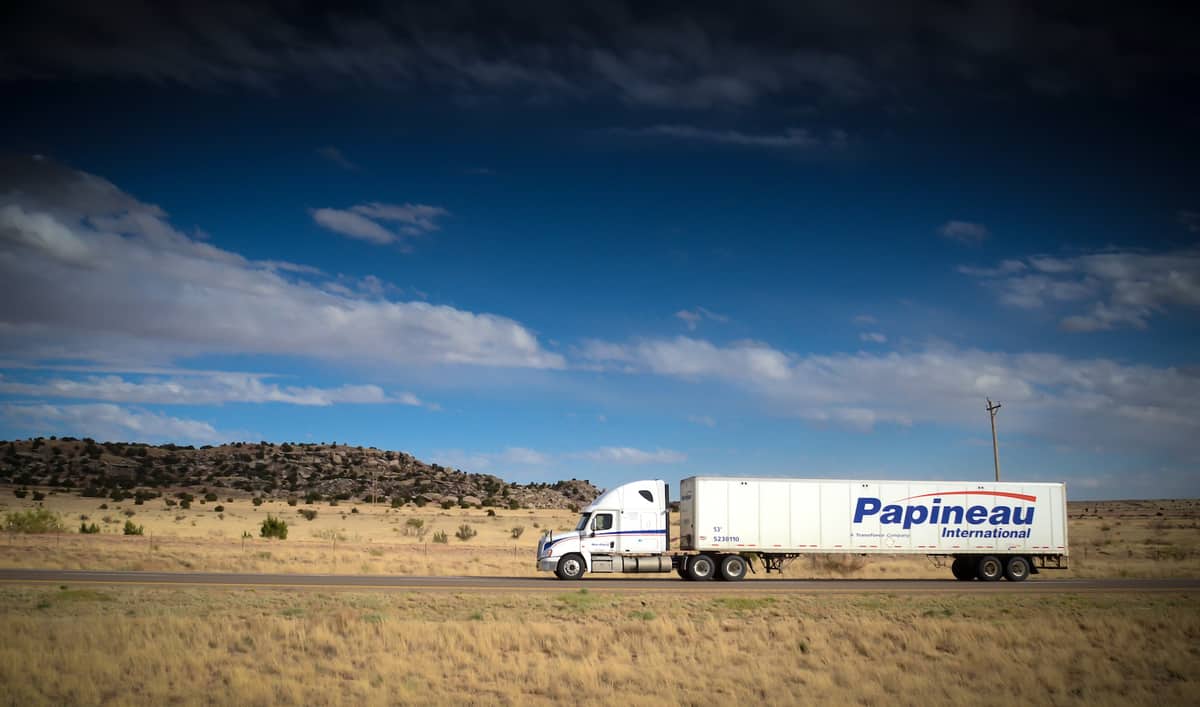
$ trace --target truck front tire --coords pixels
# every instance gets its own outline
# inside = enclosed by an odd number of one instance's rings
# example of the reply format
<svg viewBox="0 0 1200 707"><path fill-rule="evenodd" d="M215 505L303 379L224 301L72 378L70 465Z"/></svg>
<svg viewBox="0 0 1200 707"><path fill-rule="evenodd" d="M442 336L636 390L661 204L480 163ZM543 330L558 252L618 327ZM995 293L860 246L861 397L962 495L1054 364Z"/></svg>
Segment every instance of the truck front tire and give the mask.
<svg viewBox="0 0 1200 707"><path fill-rule="evenodd" d="M1004 564L998 557L989 555L979 558L977 568L977 575L979 580L990 582L1000 580L1004 575Z"/></svg>
<svg viewBox="0 0 1200 707"><path fill-rule="evenodd" d="M562 580L577 580L581 578L587 569L583 558L580 554L571 553L561 558L557 565L555 572L556 576Z"/></svg>
<svg viewBox="0 0 1200 707"><path fill-rule="evenodd" d="M687 572L688 578L694 581L704 581L711 580L715 573L716 567L712 557L702 554L691 557L687 564Z"/></svg>
<svg viewBox="0 0 1200 707"><path fill-rule="evenodd" d="M718 566L718 578L725 581L737 581L741 580L745 577L747 570L747 563L745 559L739 555L726 555L720 558Z"/></svg>

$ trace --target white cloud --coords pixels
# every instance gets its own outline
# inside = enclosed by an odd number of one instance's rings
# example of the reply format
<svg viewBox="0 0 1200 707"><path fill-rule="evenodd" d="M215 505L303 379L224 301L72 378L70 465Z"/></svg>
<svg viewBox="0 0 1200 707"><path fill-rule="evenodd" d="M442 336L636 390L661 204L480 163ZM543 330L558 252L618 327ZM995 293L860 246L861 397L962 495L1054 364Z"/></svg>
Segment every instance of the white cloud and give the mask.
<svg viewBox="0 0 1200 707"><path fill-rule="evenodd" d="M1200 232L1200 212L1188 210L1181 210L1177 212L1177 222L1190 232L1195 233Z"/></svg>
<svg viewBox="0 0 1200 707"><path fill-rule="evenodd" d="M1087 302L1085 311L1067 315L1059 321L1063 330L1079 332L1101 331L1127 327L1142 329L1147 327L1152 317L1167 312L1171 307L1200 308L1200 250L1191 249L1160 253L1121 251L1062 257L1039 256L1028 258L1027 262L1015 261L1021 266L1006 265L993 269L959 268L960 272L980 279L987 286L997 292L1001 302L1011 306L1030 309Z"/></svg>
<svg viewBox="0 0 1200 707"><path fill-rule="evenodd" d="M887 337L885 334L878 332L863 332L859 334L860 340L864 342L882 344L887 342Z"/></svg>
<svg viewBox="0 0 1200 707"><path fill-rule="evenodd" d="M398 238L397 234L388 230L374 221L355 212L328 208L318 208L311 211L312 217L319 225L343 235L381 245L385 245L395 242Z"/></svg>
<svg viewBox="0 0 1200 707"><path fill-rule="evenodd" d="M1170 454L1194 460L1200 453L1200 373L1175 368L1123 364L1105 359L1074 359L1052 353L1009 354L936 347L921 352L796 355L751 342L720 346L704 341L681 337L668 340L649 340L628 344L594 343L580 352L583 358L624 371L655 373L699 382L715 380L733 384L773 406L776 413L867 430L880 423L906 425L929 423L959 426L986 425L985 396L1005 403L1005 428L1066 444L1105 448L1111 451Z"/></svg>
<svg viewBox="0 0 1200 707"><path fill-rule="evenodd" d="M16 158L0 162L0 282L5 282L5 296L0 299L0 354L21 359L78 359L147 363L200 354L277 354L343 361L368 361L390 367L430 364L547 368L563 368L563 357L544 350L534 334L512 319L426 303L367 299L360 292L329 292L318 273L250 261L237 254L187 237L172 227L162 209L139 202L105 180L43 160ZM425 210L391 212L386 204L366 204L367 212L398 221L402 213L417 227L435 215Z"/></svg>
<svg viewBox="0 0 1200 707"><path fill-rule="evenodd" d="M707 320L719 323L728 323L729 317L712 311L698 305L694 310L681 310L675 313L675 317L683 321L686 325L689 331L694 331L702 320Z"/></svg>
<svg viewBox="0 0 1200 707"><path fill-rule="evenodd" d="M804 128L790 128L781 133L767 134L746 133L738 130L716 130L687 125L658 125L644 128L616 130L620 134L637 136L660 137L697 142L743 147L782 150L840 149L847 146L848 136L843 130L833 130L825 137L821 137Z"/></svg>
<svg viewBox="0 0 1200 707"><path fill-rule="evenodd" d="M321 388L305 386L281 386L263 381L267 377L259 374L216 373L175 378L150 378L140 381L133 381L114 375L85 377L81 380L58 378L32 383L12 381L0 375L0 393L30 397L55 397L127 403L197 405L217 405L225 403L282 403L306 406L326 406L342 403L373 404L390 403L417 406L423 404L418 397L408 392L390 395L377 385L345 385L334 388Z"/></svg>
<svg viewBox="0 0 1200 707"><path fill-rule="evenodd" d="M502 471L514 467L529 469L549 466L566 461L584 459L619 465L666 464L683 463L687 458L687 454L667 449L643 450L630 447L603 447L592 450L555 454L522 447L510 447L500 452L468 452L456 449L435 452L433 458L443 465L475 472L490 470Z"/></svg>
<svg viewBox="0 0 1200 707"><path fill-rule="evenodd" d="M644 450L630 447L603 447L598 449L579 453L574 456L612 464L625 465L666 464L676 464L685 462L688 458L685 453L667 449Z"/></svg>
<svg viewBox="0 0 1200 707"><path fill-rule="evenodd" d="M873 325L878 323L878 321L873 315L861 314L863 315L858 315L853 318L853 322L857 325L862 326Z"/></svg>
<svg viewBox="0 0 1200 707"><path fill-rule="evenodd" d="M710 428L716 428L716 422L711 416L705 416L693 415L687 417L688 421L694 424Z"/></svg>
<svg viewBox="0 0 1200 707"><path fill-rule="evenodd" d="M402 235L414 236L439 230L438 219L450 213L441 207L419 204L409 204L397 205L372 202L354 206L347 210L328 208L321 208L310 210L314 220L323 227L350 237L382 245L398 242ZM399 223L398 232L384 227L381 222Z"/></svg>
<svg viewBox="0 0 1200 707"><path fill-rule="evenodd" d="M70 433L106 441L158 441L208 443L222 442L234 438L233 434L220 432L207 422L168 416L158 413L102 403L71 405L33 405L7 404L0 406L3 416L18 426L51 434Z"/></svg>
<svg viewBox="0 0 1200 707"><path fill-rule="evenodd" d="M984 225L967 221L951 220L942 225L937 231L945 239L968 245L978 245L990 237L990 232Z"/></svg>
<svg viewBox="0 0 1200 707"><path fill-rule="evenodd" d="M316 149L318 155L332 163L344 169L353 171L357 169L357 165L346 157L342 151L338 148L333 146L327 146Z"/></svg>

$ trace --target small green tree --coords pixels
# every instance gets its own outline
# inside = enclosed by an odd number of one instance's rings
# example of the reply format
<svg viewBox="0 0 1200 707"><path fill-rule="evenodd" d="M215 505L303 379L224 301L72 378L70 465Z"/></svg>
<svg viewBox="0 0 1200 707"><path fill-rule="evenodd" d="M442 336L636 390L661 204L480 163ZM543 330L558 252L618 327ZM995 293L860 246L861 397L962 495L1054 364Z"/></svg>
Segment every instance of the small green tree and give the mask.
<svg viewBox="0 0 1200 707"><path fill-rule="evenodd" d="M287 538L288 530L287 524L283 519L268 515L267 519L262 522L260 533L262 537L271 538L277 538L282 540Z"/></svg>
<svg viewBox="0 0 1200 707"><path fill-rule="evenodd" d="M124 526L123 531L124 535L135 535L140 536L144 534L144 530L143 526L134 524L132 520L127 520Z"/></svg>
<svg viewBox="0 0 1200 707"><path fill-rule="evenodd" d="M8 532L34 534L63 532L65 527L59 515L44 508L37 508L24 511L6 513L4 527Z"/></svg>
<svg viewBox="0 0 1200 707"><path fill-rule="evenodd" d="M443 530L439 530L434 532L433 537L433 542L443 544L448 543L448 536Z"/></svg>
<svg viewBox="0 0 1200 707"><path fill-rule="evenodd" d="M468 541L477 535L477 531L469 524L462 524L456 532L456 537L461 541Z"/></svg>
<svg viewBox="0 0 1200 707"><path fill-rule="evenodd" d="M82 534L100 534L100 527L94 522L90 524L81 521L79 532Z"/></svg>

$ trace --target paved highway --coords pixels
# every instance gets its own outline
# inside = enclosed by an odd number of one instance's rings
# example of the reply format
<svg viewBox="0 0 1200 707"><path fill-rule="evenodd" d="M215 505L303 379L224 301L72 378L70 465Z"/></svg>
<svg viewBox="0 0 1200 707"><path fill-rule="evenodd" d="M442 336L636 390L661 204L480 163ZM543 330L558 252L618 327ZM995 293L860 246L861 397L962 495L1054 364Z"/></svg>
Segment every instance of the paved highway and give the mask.
<svg viewBox="0 0 1200 707"><path fill-rule="evenodd" d="M808 594L849 593L959 594L964 593L1150 593L1173 592L1183 593L1200 591L1200 579L1058 579L1037 577L1023 583L997 582L960 582L952 580L858 579L828 580L796 579L748 580L735 583L717 582L688 582L675 578L631 578L596 576L573 582L564 582L551 577L449 577L349 575L188 573L32 569L0 569L0 584L90 584L154 586L346 590L447 591L545 591L560 592L585 587L592 591L701 593L785 593Z"/></svg>

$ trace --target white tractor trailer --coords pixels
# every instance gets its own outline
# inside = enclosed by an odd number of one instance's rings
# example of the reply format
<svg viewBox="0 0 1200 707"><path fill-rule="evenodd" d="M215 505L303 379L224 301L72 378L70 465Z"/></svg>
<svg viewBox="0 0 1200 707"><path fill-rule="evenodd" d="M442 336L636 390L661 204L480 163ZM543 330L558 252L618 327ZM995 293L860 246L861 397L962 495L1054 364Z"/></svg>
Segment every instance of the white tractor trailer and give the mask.
<svg viewBox="0 0 1200 707"><path fill-rule="evenodd" d="M947 562L958 580L1021 581L1042 569L1065 569L1068 565L1066 492L1064 483L999 483L920 481L857 481L814 479L720 477L688 477L680 482L678 539L672 537L668 483L662 480L634 481L609 490L584 509L574 530L563 533L544 532L538 542L537 567L567 581L579 579L587 573L675 572L683 579L739 581L759 563L766 573L781 572L789 561L812 554L927 555L939 564Z"/></svg>

